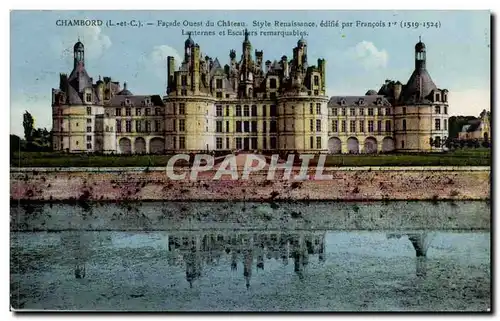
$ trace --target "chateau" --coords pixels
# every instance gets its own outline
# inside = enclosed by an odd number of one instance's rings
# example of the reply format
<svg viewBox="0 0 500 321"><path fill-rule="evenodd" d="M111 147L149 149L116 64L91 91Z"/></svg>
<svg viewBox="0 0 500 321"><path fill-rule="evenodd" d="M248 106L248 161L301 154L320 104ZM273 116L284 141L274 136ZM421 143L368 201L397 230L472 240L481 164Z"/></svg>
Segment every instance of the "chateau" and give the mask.
<svg viewBox="0 0 500 321"><path fill-rule="evenodd" d="M167 96L151 95L134 95L124 82L123 88L109 77L100 77L95 83L85 69L84 46L79 40L74 46L74 66L70 75L61 74L59 88L52 90L53 130L53 150L73 152L134 153L156 153L230 151L242 150L263 152L288 151L314 153L373 153L397 150L403 152L440 151L447 137L448 127L448 90L436 87L426 68L426 45L420 41L415 45L415 68L406 84L387 79L378 91L370 90L361 96L326 96L326 61L318 58L316 65L309 64L306 41L301 38L294 49L292 58L283 55L279 60L264 60L263 51L253 50L247 31L242 46L241 58L237 61L235 49L229 51L229 63L223 66L217 58L201 57L199 45L189 36L184 45L184 57L176 71L174 57L168 57L168 77Z"/></svg>

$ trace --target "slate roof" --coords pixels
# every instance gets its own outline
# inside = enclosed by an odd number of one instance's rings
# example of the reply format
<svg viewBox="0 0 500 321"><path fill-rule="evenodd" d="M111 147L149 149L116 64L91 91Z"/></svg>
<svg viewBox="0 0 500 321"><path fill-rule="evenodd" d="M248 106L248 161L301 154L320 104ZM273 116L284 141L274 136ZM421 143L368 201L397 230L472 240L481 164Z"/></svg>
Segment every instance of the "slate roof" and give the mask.
<svg viewBox="0 0 500 321"><path fill-rule="evenodd" d="M364 96L332 96L328 102L328 106L333 107L340 106L344 106L348 107L351 106L376 107L385 106L389 107L392 106L388 100L382 95L366 95ZM381 99L381 105L377 105L377 99ZM363 104L359 106L360 99L363 99ZM345 101L345 105L342 105L341 102L343 100Z"/></svg>
<svg viewBox="0 0 500 321"><path fill-rule="evenodd" d="M427 101L428 96L432 91L437 89L436 85L435 85L426 69L421 69L417 70L414 70L407 83L403 88L402 95L404 103L413 103Z"/></svg>
<svg viewBox="0 0 500 321"><path fill-rule="evenodd" d="M124 103L128 99L130 103L128 106L133 107L142 107L142 103L146 98L150 98L153 105L154 106L164 106L164 104L160 96L158 95L119 95L115 96L110 100L106 106L115 107L123 107L122 103Z"/></svg>

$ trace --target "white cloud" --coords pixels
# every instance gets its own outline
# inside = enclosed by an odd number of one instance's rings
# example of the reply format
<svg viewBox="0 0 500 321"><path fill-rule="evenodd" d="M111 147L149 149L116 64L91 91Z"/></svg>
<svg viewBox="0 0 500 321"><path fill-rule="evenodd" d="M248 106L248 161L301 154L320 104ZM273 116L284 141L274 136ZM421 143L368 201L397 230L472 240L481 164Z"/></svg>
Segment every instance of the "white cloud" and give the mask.
<svg viewBox="0 0 500 321"><path fill-rule="evenodd" d="M146 67L154 72L156 76L162 79L166 79L167 71L167 56L174 56L176 67L175 65L176 70L181 61L181 57L177 51L173 47L166 45L160 45L154 47L152 51L149 54L146 59Z"/></svg>
<svg viewBox="0 0 500 321"><path fill-rule="evenodd" d="M349 58L353 59L361 64L364 68L368 70L372 70L378 68L382 68L386 67L388 59L388 54L386 50L379 50L372 42L366 41L361 41L355 46L347 50L347 54Z"/></svg>
<svg viewBox="0 0 500 321"><path fill-rule="evenodd" d="M61 60L73 55L73 47L78 39L85 45L85 57L91 59L96 59L102 56L107 49L111 47L112 43L109 37L103 33L101 28L96 26L87 27L65 28L66 32L59 34L57 38L52 38L51 40L53 49L58 55L59 53Z"/></svg>

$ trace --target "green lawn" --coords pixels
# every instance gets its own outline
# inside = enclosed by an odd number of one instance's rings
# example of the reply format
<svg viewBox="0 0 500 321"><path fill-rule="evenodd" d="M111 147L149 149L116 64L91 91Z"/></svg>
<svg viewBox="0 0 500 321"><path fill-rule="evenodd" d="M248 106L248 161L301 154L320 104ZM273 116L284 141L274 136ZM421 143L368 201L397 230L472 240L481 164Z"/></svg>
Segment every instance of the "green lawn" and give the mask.
<svg viewBox="0 0 500 321"><path fill-rule="evenodd" d="M477 149L465 149L444 153L410 154L346 155L328 155L325 165L328 166L491 166L491 149ZM149 167L157 167L166 166L171 155L128 155L130 156L105 155L67 154L44 152L16 152L11 160L11 166L16 167ZM318 159L316 158L310 161L310 165L315 165Z"/></svg>

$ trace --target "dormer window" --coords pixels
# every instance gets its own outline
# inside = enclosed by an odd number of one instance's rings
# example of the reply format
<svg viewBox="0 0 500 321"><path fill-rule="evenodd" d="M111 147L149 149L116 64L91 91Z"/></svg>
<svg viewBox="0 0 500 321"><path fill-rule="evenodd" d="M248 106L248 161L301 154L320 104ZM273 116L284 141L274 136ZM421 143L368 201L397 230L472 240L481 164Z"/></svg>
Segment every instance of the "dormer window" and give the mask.
<svg viewBox="0 0 500 321"><path fill-rule="evenodd" d="M363 104L364 106L364 99L362 98L360 98L358 102L358 105L362 106Z"/></svg>
<svg viewBox="0 0 500 321"><path fill-rule="evenodd" d="M125 104L128 105L130 104L130 100L128 98L125 100Z"/></svg>
<svg viewBox="0 0 500 321"><path fill-rule="evenodd" d="M439 102L441 99L441 94L440 93L436 93L436 99L435 100Z"/></svg>
<svg viewBox="0 0 500 321"><path fill-rule="evenodd" d="M447 102L447 95L445 92L443 95L443 101L446 102Z"/></svg>
<svg viewBox="0 0 500 321"><path fill-rule="evenodd" d="M86 93L85 97L86 97L85 99L87 103L91 103L92 101L92 94L90 93Z"/></svg>
<svg viewBox="0 0 500 321"><path fill-rule="evenodd" d="M376 103L376 104L380 106L381 104L382 106L382 99L381 98L377 98Z"/></svg>
<svg viewBox="0 0 500 321"><path fill-rule="evenodd" d="M340 101L340 105L343 106L345 106L346 102L345 99L342 98Z"/></svg>

